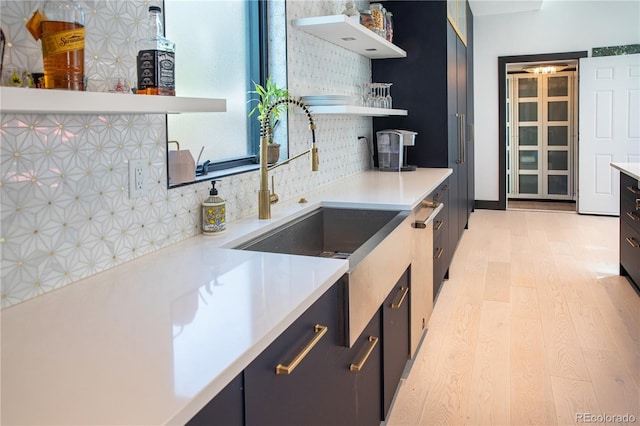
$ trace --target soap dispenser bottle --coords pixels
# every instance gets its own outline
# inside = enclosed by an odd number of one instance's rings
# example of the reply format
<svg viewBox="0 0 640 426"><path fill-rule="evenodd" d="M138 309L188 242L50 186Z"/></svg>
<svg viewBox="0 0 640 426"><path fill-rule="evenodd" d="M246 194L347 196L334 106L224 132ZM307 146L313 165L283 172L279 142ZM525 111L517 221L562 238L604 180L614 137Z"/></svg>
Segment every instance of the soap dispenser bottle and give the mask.
<svg viewBox="0 0 640 426"><path fill-rule="evenodd" d="M225 230L225 224L226 202L218 195L218 191L215 186L217 180L212 180L212 188L210 191L210 195L202 204L202 231L204 235L212 235L217 234Z"/></svg>

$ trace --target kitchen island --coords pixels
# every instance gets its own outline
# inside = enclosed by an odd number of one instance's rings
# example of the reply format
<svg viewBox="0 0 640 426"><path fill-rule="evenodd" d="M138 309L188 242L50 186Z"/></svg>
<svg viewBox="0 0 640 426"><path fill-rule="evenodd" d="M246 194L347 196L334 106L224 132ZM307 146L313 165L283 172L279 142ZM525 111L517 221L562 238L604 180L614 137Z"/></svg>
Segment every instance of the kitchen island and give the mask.
<svg viewBox="0 0 640 426"><path fill-rule="evenodd" d="M620 249L620 275L627 276L635 287L636 291L640 292L640 163L611 163L612 167L620 171L620 241L619 245Z"/></svg>
<svg viewBox="0 0 640 426"><path fill-rule="evenodd" d="M271 219L246 218L230 222L222 235L210 237L199 236L139 258L4 310L0 315L2 331L2 424L185 424L340 278L349 268L346 260L264 253L230 249L260 233L274 229L296 216L323 206L398 210L411 210L451 174L451 169L420 169L414 172L398 173L367 171L326 186L304 196L307 202L299 203L295 200L274 205Z"/></svg>

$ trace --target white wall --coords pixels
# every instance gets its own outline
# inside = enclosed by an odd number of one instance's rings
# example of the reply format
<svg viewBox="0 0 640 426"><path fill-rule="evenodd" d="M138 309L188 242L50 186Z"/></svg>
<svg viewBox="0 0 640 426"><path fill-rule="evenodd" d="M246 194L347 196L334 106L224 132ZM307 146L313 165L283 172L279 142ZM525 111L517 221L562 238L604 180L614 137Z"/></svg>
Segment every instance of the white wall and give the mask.
<svg viewBox="0 0 640 426"><path fill-rule="evenodd" d="M629 1L601 1L545 0L540 11L496 15L476 16L474 22L475 149L475 191L477 200L494 201L499 200L499 168L498 149L499 145L498 100L498 57L507 56L556 53L587 50L590 57L592 48L640 43L640 4L637 0Z"/></svg>

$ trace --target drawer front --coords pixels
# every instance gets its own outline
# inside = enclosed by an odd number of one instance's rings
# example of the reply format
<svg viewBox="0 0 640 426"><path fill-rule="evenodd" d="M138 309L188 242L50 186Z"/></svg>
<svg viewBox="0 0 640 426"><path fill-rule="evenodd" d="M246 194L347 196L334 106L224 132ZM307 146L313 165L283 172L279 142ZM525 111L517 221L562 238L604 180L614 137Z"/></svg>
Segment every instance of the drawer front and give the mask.
<svg viewBox="0 0 640 426"><path fill-rule="evenodd" d="M407 362L410 357L409 316L409 309L412 295L410 291L409 270L406 270L402 275L382 305L382 334L383 390L383 418L386 419L392 401Z"/></svg>
<svg viewBox="0 0 640 426"><path fill-rule="evenodd" d="M435 300L438 292L443 281L447 270L448 264L446 260L448 255L446 247L441 245L435 246L434 244L434 254L433 265L434 271L433 294L433 299Z"/></svg>
<svg viewBox="0 0 640 426"><path fill-rule="evenodd" d="M448 214L448 206L445 204L442 210L438 214L433 221L433 227L434 243L440 238L442 238L442 235L448 235L447 227L448 223L447 224Z"/></svg>
<svg viewBox="0 0 640 426"><path fill-rule="evenodd" d="M342 400L346 400L343 395L336 391L334 360L345 349L337 345L341 341L338 322L339 312L339 292L342 288L342 284L336 284L314 303L249 365L244 371L245 389L245 424L263 426L296 426L301 424L323 426L329 424L337 424L335 413L324 408L340 406ZM291 370L289 374L281 372L283 367Z"/></svg>
<svg viewBox="0 0 640 426"><path fill-rule="evenodd" d="M621 185L620 190L620 218L625 221L634 229L638 232L640 232L640 189L638 186L638 181L624 174L620 174L620 181Z"/></svg>
<svg viewBox="0 0 640 426"><path fill-rule="evenodd" d="M626 271L634 282L636 287L640 287L640 233L635 230L622 219L620 222L620 264Z"/></svg>
<svg viewBox="0 0 640 426"><path fill-rule="evenodd" d="M447 180L439 185L437 189L430 194L426 199L435 203L444 203L446 207L448 203L449 195L449 185Z"/></svg>
<svg viewBox="0 0 640 426"><path fill-rule="evenodd" d="M448 264L447 259L450 257L448 245L449 238L448 225L448 209L446 207L438 214L434 220L433 261L433 300L435 300L438 291L445 276Z"/></svg>
<svg viewBox="0 0 640 426"><path fill-rule="evenodd" d="M436 217L433 222L433 296L434 300L445 276L448 266L450 257L449 248L449 243L450 187L447 179L442 183L438 187L431 195L434 202L443 203L443 208Z"/></svg>

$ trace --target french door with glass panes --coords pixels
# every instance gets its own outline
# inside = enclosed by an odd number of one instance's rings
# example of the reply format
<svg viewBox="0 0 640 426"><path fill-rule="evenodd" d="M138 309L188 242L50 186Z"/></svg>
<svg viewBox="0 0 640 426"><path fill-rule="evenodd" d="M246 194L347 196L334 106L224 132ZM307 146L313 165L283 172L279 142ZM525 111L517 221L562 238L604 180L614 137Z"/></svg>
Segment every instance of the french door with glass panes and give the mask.
<svg viewBox="0 0 640 426"><path fill-rule="evenodd" d="M575 71L550 74L513 74L508 76L508 133L507 149L508 157L508 189L510 198L545 199L556 199L571 200L575 199L574 183L574 161Z"/></svg>

